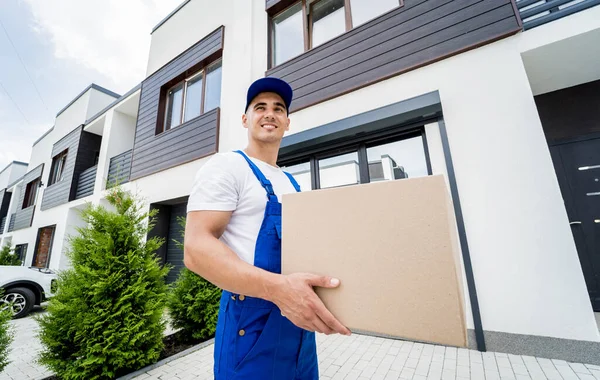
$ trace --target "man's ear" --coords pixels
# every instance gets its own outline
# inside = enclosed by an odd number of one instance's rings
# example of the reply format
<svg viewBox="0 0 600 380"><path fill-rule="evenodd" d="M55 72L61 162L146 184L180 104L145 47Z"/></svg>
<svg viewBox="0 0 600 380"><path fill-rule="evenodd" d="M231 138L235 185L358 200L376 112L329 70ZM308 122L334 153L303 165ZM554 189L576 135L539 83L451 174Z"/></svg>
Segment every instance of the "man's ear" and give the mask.
<svg viewBox="0 0 600 380"><path fill-rule="evenodd" d="M288 131L289 131L290 123L291 122L289 116L287 119L287 125L285 130Z"/></svg>
<svg viewBox="0 0 600 380"><path fill-rule="evenodd" d="M247 118L246 114L242 114L242 123L244 128L247 128Z"/></svg>

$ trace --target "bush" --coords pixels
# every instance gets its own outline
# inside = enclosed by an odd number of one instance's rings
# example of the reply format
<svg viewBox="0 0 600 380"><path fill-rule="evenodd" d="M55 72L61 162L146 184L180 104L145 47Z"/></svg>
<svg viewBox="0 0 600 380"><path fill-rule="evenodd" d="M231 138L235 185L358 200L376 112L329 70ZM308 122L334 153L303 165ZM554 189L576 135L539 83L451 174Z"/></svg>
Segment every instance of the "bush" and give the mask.
<svg viewBox="0 0 600 380"><path fill-rule="evenodd" d="M184 336L191 340L204 340L214 336L216 328L221 290L203 278L184 267L177 280L172 285L168 298L168 305L173 327L184 330ZM185 231L185 218L180 217L179 222ZM183 250L183 235L181 241L173 240Z"/></svg>
<svg viewBox="0 0 600 380"><path fill-rule="evenodd" d="M9 364L8 357L10 351L9 349L14 337L13 332L10 326L9 322L12 318L12 313L10 308L2 309L0 304L0 373L2 373L6 366ZM0 288L0 299L2 296L2 291Z"/></svg>
<svg viewBox="0 0 600 380"><path fill-rule="evenodd" d="M9 245L6 245L0 249L0 265L16 266L20 266L21 264L21 260L14 252L10 247Z"/></svg>
<svg viewBox="0 0 600 380"><path fill-rule="evenodd" d="M41 328L39 334L43 347L39 361L50 369L61 379L112 379L156 362L163 348L163 337L165 326L162 317L165 308L167 288L164 281L168 268L161 268L155 252L163 242L155 238L145 241L155 213L144 213L136 199L120 188L112 189L107 199L117 212L109 211L101 206L87 206L81 215L88 227L78 229L79 235L70 238L68 254L73 268L59 273L57 293L48 303L48 313L37 318ZM147 217L150 221L149 225L144 223Z"/></svg>

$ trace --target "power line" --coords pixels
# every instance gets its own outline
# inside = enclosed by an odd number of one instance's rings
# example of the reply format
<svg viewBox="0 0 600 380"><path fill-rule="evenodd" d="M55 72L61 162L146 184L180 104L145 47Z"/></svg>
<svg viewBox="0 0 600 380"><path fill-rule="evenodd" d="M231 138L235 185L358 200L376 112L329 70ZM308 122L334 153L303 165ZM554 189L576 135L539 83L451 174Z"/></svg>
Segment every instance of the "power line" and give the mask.
<svg viewBox="0 0 600 380"><path fill-rule="evenodd" d="M8 39L24 69L38 96L41 101L49 114L50 112L38 89L29 72L20 55L2 22L0 18L0 25L4 31L4 32Z"/></svg>
<svg viewBox="0 0 600 380"><path fill-rule="evenodd" d="M32 125L18 105L14 100L10 94L5 88L0 81L0 86L7 95L19 112L25 120L30 126Z"/></svg>

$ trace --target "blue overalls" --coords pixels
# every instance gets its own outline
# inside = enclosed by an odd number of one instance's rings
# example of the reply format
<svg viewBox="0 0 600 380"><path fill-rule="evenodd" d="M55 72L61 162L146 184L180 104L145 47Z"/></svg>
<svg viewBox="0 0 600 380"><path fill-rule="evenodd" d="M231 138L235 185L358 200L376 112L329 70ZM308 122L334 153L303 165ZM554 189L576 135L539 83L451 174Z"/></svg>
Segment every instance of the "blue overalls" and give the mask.
<svg viewBox="0 0 600 380"><path fill-rule="evenodd" d="M214 373L217 380L249 379L298 380L307 380L318 379L318 367L315 334L297 327L284 317L276 305L266 300L239 295L223 290L221 300L214 347ZM264 217L256 243L254 265L270 272L281 273L281 206L270 182L253 162L241 151L235 151L243 156L266 192L268 200L265 210ZM289 173L284 173L288 176L296 191L300 191L299 185Z"/></svg>

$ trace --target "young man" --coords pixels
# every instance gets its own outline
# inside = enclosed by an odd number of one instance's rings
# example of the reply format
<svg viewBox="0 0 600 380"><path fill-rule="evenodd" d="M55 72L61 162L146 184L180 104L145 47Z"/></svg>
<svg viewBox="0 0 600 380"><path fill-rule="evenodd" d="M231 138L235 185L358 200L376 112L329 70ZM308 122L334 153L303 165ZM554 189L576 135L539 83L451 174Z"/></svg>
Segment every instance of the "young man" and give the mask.
<svg viewBox="0 0 600 380"><path fill-rule="evenodd" d="M248 134L248 145L245 150L218 154L209 160L198 172L188 203L184 260L186 267L223 289L214 348L214 370L216 379L318 379L318 369L314 331L326 334L339 333L349 335L350 331L339 322L325 307L313 290L314 286L333 288L339 285L339 280L305 273L281 275L281 195L301 190L291 175L282 171L276 164L281 141L290 124L288 116L293 94L291 87L285 82L276 78L261 78L248 88L246 109L241 121Z"/></svg>

